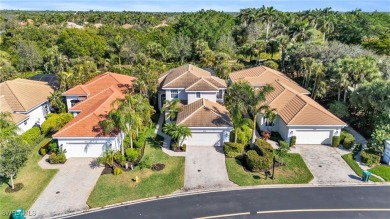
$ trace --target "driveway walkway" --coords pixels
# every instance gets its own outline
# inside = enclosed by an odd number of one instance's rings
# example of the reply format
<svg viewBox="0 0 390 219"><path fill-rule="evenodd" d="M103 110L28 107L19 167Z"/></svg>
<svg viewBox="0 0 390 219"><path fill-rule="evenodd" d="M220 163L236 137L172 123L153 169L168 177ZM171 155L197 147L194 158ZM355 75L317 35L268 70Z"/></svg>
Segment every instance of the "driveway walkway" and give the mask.
<svg viewBox="0 0 390 219"><path fill-rule="evenodd" d="M229 181L225 163L225 158L223 152L222 153L223 147L192 146L187 146L187 153L185 163L185 175L184 188L187 189L215 188L218 188L235 186L235 184Z"/></svg>
<svg viewBox="0 0 390 219"><path fill-rule="evenodd" d="M103 168L96 165L95 159L89 158L69 158L65 164L61 166L59 171L35 202L29 211L36 213L37 217L33 218L47 218L51 216L76 211L87 209L88 207L86 203L90 193L93 189L103 169Z"/></svg>
<svg viewBox="0 0 390 219"><path fill-rule="evenodd" d="M342 158L340 153L336 149L329 146L321 145L297 145L293 151L300 153L305 162L315 178L309 184L334 184L357 183L361 183L361 178L357 176L354 172Z"/></svg>

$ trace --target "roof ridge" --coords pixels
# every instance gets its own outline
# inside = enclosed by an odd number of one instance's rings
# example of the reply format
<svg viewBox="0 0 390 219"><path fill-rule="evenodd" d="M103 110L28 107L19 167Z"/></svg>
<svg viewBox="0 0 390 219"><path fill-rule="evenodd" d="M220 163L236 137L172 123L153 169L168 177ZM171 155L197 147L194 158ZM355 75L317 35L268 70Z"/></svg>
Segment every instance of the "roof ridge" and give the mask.
<svg viewBox="0 0 390 219"><path fill-rule="evenodd" d="M199 78L196 82L192 84L188 87L184 90L187 90L189 89L198 83L203 79L201 78Z"/></svg>
<svg viewBox="0 0 390 219"><path fill-rule="evenodd" d="M14 92L11 88L8 83L11 81L5 81L5 85L6 84L8 88L11 92L15 98L25 111L26 111L26 107L22 104L18 97L16 96Z"/></svg>
<svg viewBox="0 0 390 219"><path fill-rule="evenodd" d="M219 88L207 80L203 78L205 77L201 77L203 81L204 81L210 85L218 90Z"/></svg>
<svg viewBox="0 0 390 219"><path fill-rule="evenodd" d="M188 70L184 72L177 77L172 80L166 84L165 83L164 87L170 84L180 78L185 74L188 73L192 73Z"/></svg>
<svg viewBox="0 0 390 219"><path fill-rule="evenodd" d="M308 105L306 101L305 104L302 108L299 109L298 113L297 113L291 118L289 122L286 123L286 125L289 125L301 112L304 108Z"/></svg>
<svg viewBox="0 0 390 219"><path fill-rule="evenodd" d="M199 101L202 101L202 105L189 115L181 121L177 124L180 124L182 123L191 117L192 116L203 107L201 106L204 106L204 101L203 103L204 98L201 99L192 103L191 104L195 103ZM189 104L190 105L185 105L187 106L191 105Z"/></svg>
<svg viewBox="0 0 390 219"><path fill-rule="evenodd" d="M103 106L114 93L113 93L107 98L106 99L106 100L102 102L99 106L91 111L92 112L86 113L86 115L85 116L72 124L68 125L70 126L65 127L57 132L55 135L68 129L79 123L79 122L84 120L91 115L96 115L94 116L100 117L94 113ZM105 91L109 89L114 90L110 88L113 86L110 86L110 87L104 90Z"/></svg>
<svg viewBox="0 0 390 219"><path fill-rule="evenodd" d="M87 93L89 96L90 92L85 86L86 85L81 84L83 85L79 85L82 90L86 92L84 93Z"/></svg>

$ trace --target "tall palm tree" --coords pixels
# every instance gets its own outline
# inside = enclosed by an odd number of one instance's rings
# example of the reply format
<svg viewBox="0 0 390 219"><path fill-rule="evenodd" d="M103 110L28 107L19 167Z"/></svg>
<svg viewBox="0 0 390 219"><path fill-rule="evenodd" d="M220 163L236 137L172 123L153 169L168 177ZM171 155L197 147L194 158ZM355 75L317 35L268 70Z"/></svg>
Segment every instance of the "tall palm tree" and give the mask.
<svg viewBox="0 0 390 219"><path fill-rule="evenodd" d="M123 134L123 132L127 132L128 126L127 128L126 120L124 115L121 111L114 109L109 112L105 119L99 122L99 125L102 129L104 135L116 134L120 135L121 152L123 156L124 155Z"/></svg>
<svg viewBox="0 0 390 219"><path fill-rule="evenodd" d="M188 126L180 125L178 126L179 140L179 147L181 148L184 142L184 141L187 137L191 137L192 136L191 131L191 130Z"/></svg>
<svg viewBox="0 0 390 219"><path fill-rule="evenodd" d="M55 90L52 94L51 92L49 97L48 97L51 107L53 107L57 113L62 113L66 112L66 106L62 99L62 94L60 90Z"/></svg>
<svg viewBox="0 0 390 219"><path fill-rule="evenodd" d="M256 126L257 118L258 114L263 113L268 109L269 109L269 106L265 104L265 98L266 94L272 91L273 89L274 88L268 85L261 88L262 89L254 90L253 88L253 92L247 97L248 101L248 105L247 108L249 113L252 114L253 118L252 135L251 148L252 146L253 148L256 137Z"/></svg>
<svg viewBox="0 0 390 219"><path fill-rule="evenodd" d="M238 131L245 125L250 125L251 122L250 119L246 118L244 118L242 112L236 104L236 106L234 106L238 108L236 108L230 109L232 110L230 113L234 127L235 135L234 142L237 143L238 137Z"/></svg>
<svg viewBox="0 0 390 219"><path fill-rule="evenodd" d="M275 108L270 108L265 111L264 116L267 120L266 122L267 126L272 125L273 125L277 117L277 112Z"/></svg>
<svg viewBox="0 0 390 219"><path fill-rule="evenodd" d="M269 36L269 30L272 25L272 23L275 19L278 11L272 7L265 7L263 4L262 8L260 8L259 12L259 16L260 20L265 21L267 25L266 28L266 39L268 42Z"/></svg>
<svg viewBox="0 0 390 219"><path fill-rule="evenodd" d="M180 149L181 148L184 142L185 138L191 136L191 131L189 127L182 125L178 125L174 123L166 123L163 128L163 131L167 134L171 136L179 145Z"/></svg>

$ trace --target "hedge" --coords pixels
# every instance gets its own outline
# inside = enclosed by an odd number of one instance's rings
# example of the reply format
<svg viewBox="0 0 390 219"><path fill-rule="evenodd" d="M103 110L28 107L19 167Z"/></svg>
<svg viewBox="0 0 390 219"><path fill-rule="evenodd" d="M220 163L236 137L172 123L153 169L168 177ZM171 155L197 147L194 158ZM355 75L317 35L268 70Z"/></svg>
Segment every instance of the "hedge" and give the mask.
<svg viewBox="0 0 390 219"><path fill-rule="evenodd" d="M280 141L279 142L279 146L282 148L289 148L289 145L286 141L282 140Z"/></svg>
<svg viewBox="0 0 390 219"><path fill-rule="evenodd" d="M270 144L264 140L262 139L256 139L255 143L254 144L254 149L258 154L263 156L265 154L268 152L272 155L273 151L273 149L271 145L272 144Z"/></svg>
<svg viewBox="0 0 390 219"><path fill-rule="evenodd" d="M332 141L332 146L335 147L339 146L340 144L340 136L333 136Z"/></svg>
<svg viewBox="0 0 390 219"><path fill-rule="evenodd" d="M20 135L21 139L27 143L29 145L35 144L40 141L41 141L43 137L41 133L41 131L39 127L33 127L22 134Z"/></svg>
<svg viewBox="0 0 390 219"><path fill-rule="evenodd" d="M45 135L56 132L64 126L70 121L73 119L73 115L69 113L64 113L58 114L50 113L52 114L48 114L46 121L42 123L41 127L43 132Z"/></svg>
<svg viewBox="0 0 390 219"><path fill-rule="evenodd" d="M255 150L251 150L246 153L245 158L246 164L248 168L252 171L256 172L261 171L268 169L272 166L272 162L273 162L272 156L260 156Z"/></svg>
<svg viewBox="0 0 390 219"><path fill-rule="evenodd" d="M361 157L361 161L366 164L366 165L371 166L374 164L378 164L380 161L381 157L378 155L371 153L368 151L362 151L360 155Z"/></svg>
<svg viewBox="0 0 390 219"><path fill-rule="evenodd" d="M247 144L251 138L252 136L252 132L250 128L246 125L245 125L241 127L243 128L237 130L237 141L238 143ZM230 141L233 142L234 142L235 136L235 130L232 130L230 134Z"/></svg>
<svg viewBox="0 0 390 219"><path fill-rule="evenodd" d="M296 143L296 136L291 136L290 139L290 147L295 145Z"/></svg>
<svg viewBox="0 0 390 219"><path fill-rule="evenodd" d="M347 132L346 131L345 136L343 140L343 146L345 149L349 149L353 147L355 143L355 139L353 135Z"/></svg>
<svg viewBox="0 0 390 219"><path fill-rule="evenodd" d="M224 145L224 150L225 156L230 158L234 158L240 155L244 152L244 148L245 146L244 144L228 142L225 142Z"/></svg>

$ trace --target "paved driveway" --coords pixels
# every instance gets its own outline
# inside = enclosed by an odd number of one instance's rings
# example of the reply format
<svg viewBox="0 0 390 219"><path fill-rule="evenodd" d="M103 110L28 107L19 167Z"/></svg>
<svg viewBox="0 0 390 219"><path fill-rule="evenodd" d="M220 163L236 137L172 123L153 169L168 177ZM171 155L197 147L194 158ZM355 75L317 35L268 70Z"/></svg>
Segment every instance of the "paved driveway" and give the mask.
<svg viewBox="0 0 390 219"><path fill-rule="evenodd" d="M87 209L88 207L86 203L90 193L93 189L103 169L102 167L97 167L96 164L92 158L69 158L65 164L61 166L59 171L35 202L30 209L30 212L34 211L39 218L45 218L59 214Z"/></svg>
<svg viewBox="0 0 390 219"><path fill-rule="evenodd" d="M218 188L234 186L235 184L229 181L225 163L225 158L222 147L193 146L187 146L187 149L185 163L185 175L184 188L187 189L215 188Z"/></svg>
<svg viewBox="0 0 390 219"><path fill-rule="evenodd" d="M334 184L357 183L361 183L360 177L357 176L354 172L342 158L340 153L338 152L336 148L324 145L297 145L293 151L300 153L308 167L314 176L314 178L309 184Z"/></svg>

